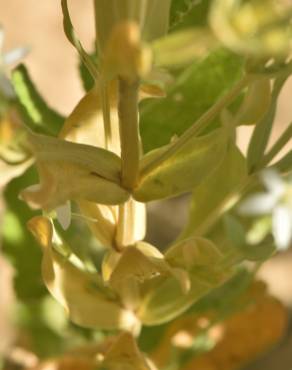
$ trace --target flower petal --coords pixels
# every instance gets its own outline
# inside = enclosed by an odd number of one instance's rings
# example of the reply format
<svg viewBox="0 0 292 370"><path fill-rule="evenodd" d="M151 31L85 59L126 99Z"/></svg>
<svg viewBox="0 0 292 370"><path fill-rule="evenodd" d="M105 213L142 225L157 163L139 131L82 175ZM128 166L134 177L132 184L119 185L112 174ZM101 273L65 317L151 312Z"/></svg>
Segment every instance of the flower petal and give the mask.
<svg viewBox="0 0 292 370"><path fill-rule="evenodd" d="M3 55L3 60L4 64L8 65L13 64L18 62L22 59L28 54L29 50L28 48L24 47L19 47L8 52Z"/></svg>
<svg viewBox="0 0 292 370"><path fill-rule="evenodd" d="M264 215L271 212L275 206L277 202L277 198L272 194L268 193L257 193L259 194L254 194L246 198L240 205L238 209L239 213L242 215L246 215L250 216L257 215Z"/></svg>
<svg viewBox="0 0 292 370"><path fill-rule="evenodd" d="M271 169L267 169L269 170L264 170L261 174L261 178L268 191L276 197L279 198L283 193L285 189L285 184L284 182L276 171Z"/></svg>
<svg viewBox="0 0 292 370"><path fill-rule="evenodd" d="M277 247L282 250L288 248L292 242L292 211L289 207L281 206L277 206L273 213L272 221L272 225L273 233Z"/></svg>

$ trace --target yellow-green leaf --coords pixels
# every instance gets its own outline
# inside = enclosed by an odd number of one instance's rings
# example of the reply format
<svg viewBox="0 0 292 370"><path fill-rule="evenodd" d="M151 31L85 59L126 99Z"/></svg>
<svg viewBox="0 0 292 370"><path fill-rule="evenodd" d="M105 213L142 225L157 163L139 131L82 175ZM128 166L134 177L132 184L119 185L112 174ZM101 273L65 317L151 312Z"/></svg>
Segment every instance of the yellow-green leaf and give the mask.
<svg viewBox="0 0 292 370"><path fill-rule="evenodd" d="M271 89L270 82L269 78L262 77L251 82L249 86L243 102L237 113L236 118L235 117L237 126L244 125L251 125L255 124L261 120L264 115L267 111L269 107L271 99Z"/></svg>
<svg viewBox="0 0 292 370"><path fill-rule="evenodd" d="M92 274L81 270L74 265L65 257L60 254L56 249L53 226L49 219L42 217L35 217L29 221L28 226L30 230L41 245L43 250L42 274L45 283L49 291L55 298L66 310L71 320L75 323L83 327L103 329L113 329L128 330L133 328L137 323L133 313L124 309L111 291L106 288L101 286L100 277L96 274Z"/></svg>
<svg viewBox="0 0 292 370"><path fill-rule="evenodd" d="M226 146L227 133L225 129L218 129L209 134L202 137L196 137L188 142L177 152L165 160L158 166L152 170L147 172L147 167L168 150L169 146L164 147L150 152L142 158L140 169L142 175L134 192L134 198L139 201L144 202L171 197L191 190L204 181L220 164L224 157Z"/></svg>
<svg viewBox="0 0 292 370"><path fill-rule="evenodd" d="M193 192L188 223L186 225L180 237L180 239L188 237L192 235L204 235L217 219L219 215L223 213L232 202L233 197L239 189L240 185L243 184L247 177L247 167L245 158L234 144L230 143L223 161L218 168L214 171L212 175L203 182Z"/></svg>

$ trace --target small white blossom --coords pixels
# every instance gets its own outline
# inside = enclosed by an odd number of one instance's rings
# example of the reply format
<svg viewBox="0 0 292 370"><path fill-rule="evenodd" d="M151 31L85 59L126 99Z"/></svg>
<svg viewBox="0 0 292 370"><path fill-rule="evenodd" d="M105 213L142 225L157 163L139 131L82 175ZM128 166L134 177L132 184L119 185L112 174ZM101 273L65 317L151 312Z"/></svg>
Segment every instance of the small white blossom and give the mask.
<svg viewBox="0 0 292 370"><path fill-rule="evenodd" d="M261 176L262 180L268 192L254 194L250 196L242 202L239 208L239 213L243 215L254 216L260 216L270 214L272 219L272 229L271 231L274 237L276 245L280 249L288 248L292 241L292 183L286 182L273 170L265 170Z"/></svg>

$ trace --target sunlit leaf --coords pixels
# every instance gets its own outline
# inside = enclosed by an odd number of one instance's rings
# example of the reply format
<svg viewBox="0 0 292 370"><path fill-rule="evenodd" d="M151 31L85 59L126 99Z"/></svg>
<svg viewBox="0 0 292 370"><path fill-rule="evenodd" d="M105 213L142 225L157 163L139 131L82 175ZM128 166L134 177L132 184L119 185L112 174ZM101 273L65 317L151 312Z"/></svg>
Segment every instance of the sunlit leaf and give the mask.
<svg viewBox="0 0 292 370"><path fill-rule="evenodd" d="M256 126L249 144L247 156L248 164L249 171L252 172L256 169L262 158L268 144L272 129L275 117L277 107L278 97L287 78L287 76L285 76L277 79L274 84L272 92L270 107L260 121Z"/></svg>
<svg viewBox="0 0 292 370"><path fill-rule="evenodd" d="M106 289L100 286L100 281L97 274L91 274L81 270L72 264L67 257L63 256L56 250L57 244L53 241L54 233L53 227L50 221L43 217L35 217L29 221L28 227L42 247L43 251L42 274L45 283L49 291L62 305L68 313L71 320L77 324L85 327L94 328L114 329L117 328L124 329L131 328L135 323L134 315L122 308L110 291L107 293Z"/></svg>
<svg viewBox="0 0 292 370"><path fill-rule="evenodd" d="M20 64L12 73L12 82L19 102L19 106L24 122L32 131L42 133L53 135L57 135L61 128L65 118L49 107L34 85L25 66Z"/></svg>
<svg viewBox="0 0 292 370"><path fill-rule="evenodd" d="M26 189L21 192L22 197L32 208L42 208L49 210L62 205L69 200L88 200L103 204L120 204L127 200L129 196L128 192L119 185L120 158L113 153L104 149L86 145L74 143L58 139L40 135L30 135L30 141L32 148L37 160L37 165L40 178L40 184Z"/></svg>
<svg viewBox="0 0 292 370"><path fill-rule="evenodd" d="M166 90L167 96L163 99L150 99L141 104L141 124L140 122L142 140L145 153L160 146L168 144L173 137L181 134L189 127L219 99L240 78L242 71L242 61L239 57L224 50L220 49L210 54L206 59L194 63L180 74L174 83Z"/></svg>
<svg viewBox="0 0 292 370"><path fill-rule="evenodd" d="M271 97L271 91L270 80L267 78L263 77L251 82L249 86L244 99L237 113L236 117L237 125L251 125L255 124L260 121L269 108Z"/></svg>
<svg viewBox="0 0 292 370"><path fill-rule="evenodd" d="M224 157L226 149L226 131L223 129L219 129L209 134L202 137L192 139L181 148L176 154L171 156L160 165L144 175L140 181L134 193L134 197L139 201L145 202L157 199L167 198L191 190L202 183L221 163ZM142 160L140 169L142 173L145 168L153 161L167 151L168 147L161 147L163 148L149 152Z"/></svg>
<svg viewBox="0 0 292 370"><path fill-rule="evenodd" d="M245 159L239 150L234 144L230 143L223 161L217 169L199 186L193 191L189 219L180 238L183 238L189 235L201 235L205 233L232 202L232 196L236 196L236 192L240 190L239 188L244 182L247 177L247 169Z"/></svg>

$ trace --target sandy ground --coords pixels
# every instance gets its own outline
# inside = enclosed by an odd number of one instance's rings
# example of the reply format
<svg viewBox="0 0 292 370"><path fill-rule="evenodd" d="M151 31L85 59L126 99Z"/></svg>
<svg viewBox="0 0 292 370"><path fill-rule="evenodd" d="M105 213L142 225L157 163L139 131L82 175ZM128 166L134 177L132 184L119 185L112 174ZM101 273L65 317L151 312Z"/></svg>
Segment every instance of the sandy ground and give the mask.
<svg viewBox="0 0 292 370"><path fill-rule="evenodd" d="M60 1L49 0L45 1L35 0L0 0L0 22L3 26L6 34L5 38L4 49L9 50L18 46L28 46L32 49L25 61L39 89L49 103L63 113L68 114L82 95L81 85L77 75L76 67L78 60L75 52L63 34ZM262 268L260 274L269 284L273 292L286 303L292 306L292 254L288 253L280 255L265 264ZM74 24L85 47L90 50L93 43L94 29L91 7L93 2L89 0L70 0L70 7ZM181 204L168 203L167 208L169 212L157 212L160 207L152 206L152 229L158 220L162 226L165 221L169 227L160 229L160 238L168 243L170 236L168 230L172 229L173 236L178 232L179 223L185 211ZM278 135L285 125L292 120L291 100L292 82L290 81L283 91L277 116L277 130L274 134ZM290 364L287 369L291 370L292 362L292 341L290 340L285 344L284 355L278 354L282 359L287 358L286 364ZM286 365L280 368L277 355L273 354L273 361L267 360L261 368L268 369L268 362L271 370L286 370ZM251 130L243 128L239 133L239 140L241 147L245 148ZM181 212L174 212L176 205ZM0 332L3 329L0 322ZM175 213L178 217L174 218Z"/></svg>

